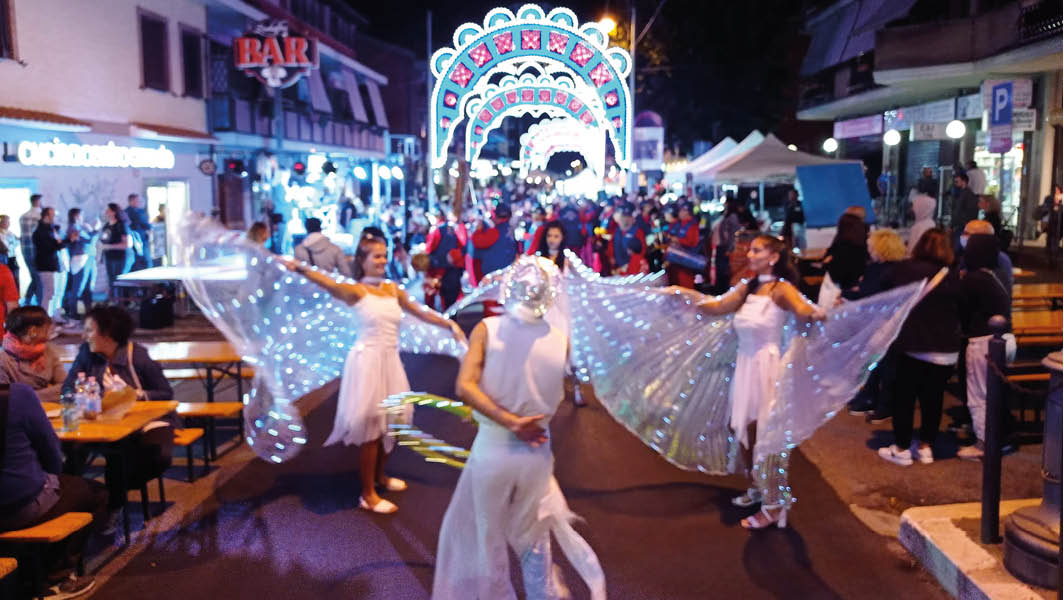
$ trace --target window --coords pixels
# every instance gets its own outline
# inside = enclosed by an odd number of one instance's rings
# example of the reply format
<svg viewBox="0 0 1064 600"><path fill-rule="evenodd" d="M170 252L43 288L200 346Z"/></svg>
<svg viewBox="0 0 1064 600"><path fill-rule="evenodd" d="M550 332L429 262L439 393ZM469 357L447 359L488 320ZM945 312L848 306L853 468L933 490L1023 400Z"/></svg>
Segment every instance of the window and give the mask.
<svg viewBox="0 0 1064 600"><path fill-rule="evenodd" d="M0 0L0 58L14 58L14 41L13 28L14 20L11 11L10 0Z"/></svg>
<svg viewBox="0 0 1064 600"><path fill-rule="evenodd" d="M142 65L142 87L157 90L170 91L169 77L168 56L167 23L165 19L145 12L139 12Z"/></svg>
<svg viewBox="0 0 1064 600"><path fill-rule="evenodd" d="M203 57L202 53L203 47L201 35L197 31L183 27L181 31L181 46L183 67L184 95L188 97L202 98L204 96Z"/></svg>

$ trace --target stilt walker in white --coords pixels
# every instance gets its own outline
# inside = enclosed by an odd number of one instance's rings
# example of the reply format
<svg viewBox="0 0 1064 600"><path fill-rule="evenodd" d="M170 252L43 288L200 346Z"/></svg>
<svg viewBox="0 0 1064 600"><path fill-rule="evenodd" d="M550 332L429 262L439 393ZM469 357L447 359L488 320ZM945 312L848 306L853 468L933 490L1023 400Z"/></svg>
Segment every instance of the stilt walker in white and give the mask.
<svg viewBox="0 0 1064 600"><path fill-rule="evenodd" d="M473 330L469 349L458 375L457 396L473 408L479 429L441 528L433 592L434 600L501 600L517 598L511 584L508 545L519 559L527 599L565 598L569 595L551 558L551 533L596 600L606 598L603 571L591 547L571 526L572 515L553 475L553 462L548 424L563 398L568 341L565 334L542 318L552 304L558 273L554 263L538 257L522 257L508 272L499 292L505 314L485 319Z"/></svg>

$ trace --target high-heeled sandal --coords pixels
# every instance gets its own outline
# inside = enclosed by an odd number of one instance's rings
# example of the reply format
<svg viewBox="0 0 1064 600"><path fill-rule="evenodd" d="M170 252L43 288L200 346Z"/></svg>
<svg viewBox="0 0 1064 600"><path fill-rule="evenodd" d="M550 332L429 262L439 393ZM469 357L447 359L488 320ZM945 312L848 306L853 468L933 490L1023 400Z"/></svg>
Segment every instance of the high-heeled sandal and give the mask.
<svg viewBox="0 0 1064 600"><path fill-rule="evenodd" d="M761 491L757 488L749 488L743 495L736 497L731 500L731 503L735 506L744 508L752 506L761 502Z"/></svg>
<svg viewBox="0 0 1064 600"><path fill-rule="evenodd" d="M781 529L786 528L787 524L787 515L788 509L784 507L773 509L767 509L763 506L759 511L750 517L744 518L740 524L744 529L753 530L758 530L767 528L774 524ZM774 517L771 513L770 515L770 510L776 513Z"/></svg>

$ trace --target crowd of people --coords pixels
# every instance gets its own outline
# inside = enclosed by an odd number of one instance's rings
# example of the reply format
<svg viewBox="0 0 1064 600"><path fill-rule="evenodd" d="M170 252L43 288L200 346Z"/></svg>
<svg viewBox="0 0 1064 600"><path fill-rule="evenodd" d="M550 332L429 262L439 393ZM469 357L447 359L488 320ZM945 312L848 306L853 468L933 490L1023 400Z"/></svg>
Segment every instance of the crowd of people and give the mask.
<svg viewBox="0 0 1064 600"><path fill-rule="evenodd" d="M162 213L151 222L139 194L129 194L125 209L114 203L107 204L100 219L93 224L86 223L81 208L75 207L67 211L65 224L61 223L54 207L45 205L41 193L30 196L30 210L19 216L17 233L11 229L11 215L0 215L0 296L6 312L18 304L40 306L59 325L84 318L82 312L92 306L98 271L97 263L102 261L107 283L107 298L116 299L114 284L119 275L159 264L159 257L152 257L152 237L166 230L155 225L165 222Z"/></svg>

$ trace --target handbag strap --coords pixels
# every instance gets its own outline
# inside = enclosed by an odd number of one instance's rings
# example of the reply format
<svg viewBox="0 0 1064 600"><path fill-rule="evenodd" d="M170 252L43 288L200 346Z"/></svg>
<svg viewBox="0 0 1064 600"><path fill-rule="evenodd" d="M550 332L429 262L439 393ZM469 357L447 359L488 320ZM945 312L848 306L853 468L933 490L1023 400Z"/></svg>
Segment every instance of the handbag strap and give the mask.
<svg viewBox="0 0 1064 600"><path fill-rule="evenodd" d="M127 366L133 379L135 386L138 391L138 396L143 395L143 389L133 363L133 344L131 341L127 343Z"/></svg>

